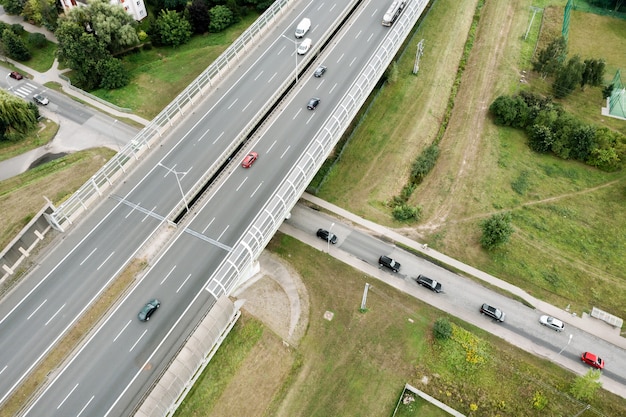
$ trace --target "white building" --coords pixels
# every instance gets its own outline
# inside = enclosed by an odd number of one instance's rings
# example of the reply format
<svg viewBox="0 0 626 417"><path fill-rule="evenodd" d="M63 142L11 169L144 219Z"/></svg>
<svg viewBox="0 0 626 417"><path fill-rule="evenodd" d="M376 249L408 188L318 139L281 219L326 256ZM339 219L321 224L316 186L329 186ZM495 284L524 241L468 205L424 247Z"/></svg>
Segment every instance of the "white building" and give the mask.
<svg viewBox="0 0 626 417"><path fill-rule="evenodd" d="M146 17L147 17L147 11L143 0L110 0L110 4L121 5L127 13L131 15L136 21L140 21ZM86 6L86 0L61 0L61 4L66 11L74 7L79 6Z"/></svg>

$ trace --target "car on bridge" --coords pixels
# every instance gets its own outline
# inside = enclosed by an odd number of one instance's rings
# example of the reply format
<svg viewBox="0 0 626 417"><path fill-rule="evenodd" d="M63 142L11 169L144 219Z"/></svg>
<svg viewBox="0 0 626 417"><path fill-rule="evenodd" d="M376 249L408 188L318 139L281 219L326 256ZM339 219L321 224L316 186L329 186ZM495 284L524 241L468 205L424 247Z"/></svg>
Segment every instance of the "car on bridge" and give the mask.
<svg viewBox="0 0 626 417"><path fill-rule="evenodd" d="M160 306L160 301L157 299L152 299L141 309L138 315L138 317L140 321L148 321L153 314Z"/></svg>
<svg viewBox="0 0 626 417"><path fill-rule="evenodd" d="M250 152L244 159L242 162L242 167L245 168L250 168L255 161L257 160L258 156L259 155L255 152Z"/></svg>
<svg viewBox="0 0 626 417"><path fill-rule="evenodd" d="M307 104L307 109L312 110L314 110L319 104L321 99L314 97L310 99Z"/></svg>
<svg viewBox="0 0 626 417"><path fill-rule="evenodd" d="M323 65L319 65L315 71L314 74L315 77L319 78L323 76L327 69L327 67Z"/></svg>
<svg viewBox="0 0 626 417"><path fill-rule="evenodd" d="M313 41L309 38L306 38L300 43L297 49L297 53L300 55L304 55L310 49L312 42Z"/></svg>
<svg viewBox="0 0 626 417"><path fill-rule="evenodd" d="M311 20L307 18L303 18L298 25L295 32L295 37L298 38L302 38L309 30L311 26Z"/></svg>

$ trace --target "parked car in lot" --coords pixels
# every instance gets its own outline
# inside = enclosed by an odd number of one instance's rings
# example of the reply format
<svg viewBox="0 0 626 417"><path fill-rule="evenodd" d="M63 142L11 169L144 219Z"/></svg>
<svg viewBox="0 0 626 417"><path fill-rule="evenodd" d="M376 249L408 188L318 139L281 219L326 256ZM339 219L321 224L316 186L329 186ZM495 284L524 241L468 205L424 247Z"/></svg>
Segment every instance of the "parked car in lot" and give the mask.
<svg viewBox="0 0 626 417"><path fill-rule="evenodd" d="M379 257L379 263L380 267L386 267L390 269L394 272L398 272L401 266L401 264L396 261L388 256L383 255Z"/></svg>
<svg viewBox="0 0 626 417"><path fill-rule="evenodd" d="M307 109L312 110L314 110L319 104L321 99L314 97L310 99L307 104Z"/></svg>
<svg viewBox="0 0 626 417"><path fill-rule="evenodd" d="M244 159L242 162L242 167L245 168L250 168L254 162L255 162L259 155L255 152L250 152Z"/></svg>
<svg viewBox="0 0 626 417"><path fill-rule="evenodd" d="M336 244L337 240L337 236L329 231L324 229L319 228L316 233L317 237L318 237L332 244Z"/></svg>
<svg viewBox="0 0 626 417"><path fill-rule="evenodd" d="M160 307L160 301L157 299L152 299L141 309L138 315L139 320L142 321L148 321L153 313Z"/></svg>
<svg viewBox="0 0 626 417"><path fill-rule="evenodd" d="M38 104L42 105L46 105L49 103L49 99L46 97L40 94L36 94L33 96L33 100Z"/></svg>
<svg viewBox="0 0 626 417"><path fill-rule="evenodd" d="M484 305L483 303L480 309L480 313L488 316L499 322L504 322L505 318L505 313L503 312L499 309L495 307L489 305L485 303Z"/></svg>
<svg viewBox="0 0 626 417"><path fill-rule="evenodd" d="M323 65L319 65L315 71L314 74L314 76L318 78L321 77L326 72L327 68L327 67Z"/></svg>
<svg viewBox="0 0 626 417"><path fill-rule="evenodd" d="M304 55L309 49L311 47L312 41L310 38L306 38L300 43L297 49L297 53L300 55Z"/></svg>
<svg viewBox="0 0 626 417"><path fill-rule="evenodd" d="M605 363L603 359L602 359L598 356L597 355L590 352L584 352L581 356L581 361L597 369L603 369L605 365Z"/></svg>
<svg viewBox="0 0 626 417"><path fill-rule="evenodd" d="M434 292L439 293L442 291L442 284L430 278L423 275L418 275L417 279L416 277L416 282L420 285L421 285L429 289Z"/></svg>
<svg viewBox="0 0 626 417"><path fill-rule="evenodd" d="M10 74L10 77L15 79L18 80L22 80L24 78L23 75L16 71L12 71Z"/></svg>
<svg viewBox="0 0 626 417"><path fill-rule="evenodd" d="M564 327L564 323L561 321L553 317L545 315L544 315L540 317L539 322L543 325L554 330L559 332L563 331Z"/></svg>

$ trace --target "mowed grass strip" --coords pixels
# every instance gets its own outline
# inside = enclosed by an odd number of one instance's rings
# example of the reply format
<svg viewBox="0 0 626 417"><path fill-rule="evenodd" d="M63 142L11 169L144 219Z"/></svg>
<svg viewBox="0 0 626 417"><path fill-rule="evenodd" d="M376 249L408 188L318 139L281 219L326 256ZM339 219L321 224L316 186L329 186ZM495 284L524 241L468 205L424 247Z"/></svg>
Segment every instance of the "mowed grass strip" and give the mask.
<svg viewBox="0 0 626 417"><path fill-rule="evenodd" d="M0 162L22 154L33 149L40 147L53 140L58 132L59 128L58 124L49 119L43 119L37 126L35 130L29 134L23 139L17 142L5 141L0 141Z"/></svg>
<svg viewBox="0 0 626 417"><path fill-rule="evenodd" d="M277 254L298 272L306 286L310 304L309 328L295 351L297 361L290 354L283 358L293 367L282 375L272 375L284 382L269 406L265 397L258 400L263 406L246 416L378 416L391 415L406 382L467 415L506 417L560 415L575 415L582 407L566 393L575 376L556 365L520 350L479 329L450 317L450 321L457 326L453 338L444 342L436 341L432 335L432 326L435 320L445 314L382 283L290 237L278 233L267 248ZM219 413L216 408L211 412L184 410L178 412L177 417L236 415L242 401L257 402L256 389L267 369L262 364L264 356L255 361L253 349L248 349L248 359L241 360L241 352L230 352L242 364L228 380L251 381L237 385L237 390L220 389L222 393L205 396L204 390L213 390L226 385L212 373L224 369L234 369L228 356L216 356L208 366L203 380L214 382L196 386L186 401L200 403L219 400ZM626 400L600 390L591 404L593 410L608 416L620 416L626 404ZM244 329L252 322L242 319L229 337L240 340L228 343L245 344L247 336ZM368 297L366 313L358 312L365 282L373 285ZM538 394L548 399L542 409L532 406ZM285 347L275 342L273 348L277 357L284 355ZM332 322L322 318L326 310L335 314ZM472 403L478 408L472 412Z"/></svg>
<svg viewBox="0 0 626 417"><path fill-rule="evenodd" d="M153 118L164 108L203 71L255 21L259 14L251 13L243 18L242 21L220 33L195 36L186 44L176 48L170 47L164 47L144 49L135 53L131 53L123 57L124 64L131 77L131 83L124 88L113 90L106 90L100 89L91 92L97 96L121 107L133 109L132 112L149 120Z"/></svg>
<svg viewBox="0 0 626 417"><path fill-rule="evenodd" d="M102 318L113 304L129 287L136 277L147 265L143 260L133 260L129 265L120 275L101 295L98 299L73 326L68 332L23 381L10 398L5 402L0 410L0 417L6 417L15 416L27 403L37 391L50 377L54 377L51 372L60 367L70 354Z"/></svg>

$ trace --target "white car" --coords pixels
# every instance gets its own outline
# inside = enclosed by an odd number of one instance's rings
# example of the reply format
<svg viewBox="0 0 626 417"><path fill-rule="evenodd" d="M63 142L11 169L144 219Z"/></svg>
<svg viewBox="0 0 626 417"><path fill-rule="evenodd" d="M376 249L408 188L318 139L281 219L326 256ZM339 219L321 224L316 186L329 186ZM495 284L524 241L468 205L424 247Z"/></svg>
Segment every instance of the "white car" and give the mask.
<svg viewBox="0 0 626 417"><path fill-rule="evenodd" d="M561 321L553 317L545 315L544 315L540 317L539 322L543 325L559 332L563 331L564 327L564 323Z"/></svg>
<svg viewBox="0 0 626 417"><path fill-rule="evenodd" d="M312 41L310 38L306 38L300 43L297 49L297 53L300 55L304 55L310 48L312 43Z"/></svg>
<svg viewBox="0 0 626 417"><path fill-rule="evenodd" d="M303 18L296 28L295 35L296 38L301 38L307 33L311 26L311 20L307 18Z"/></svg>

